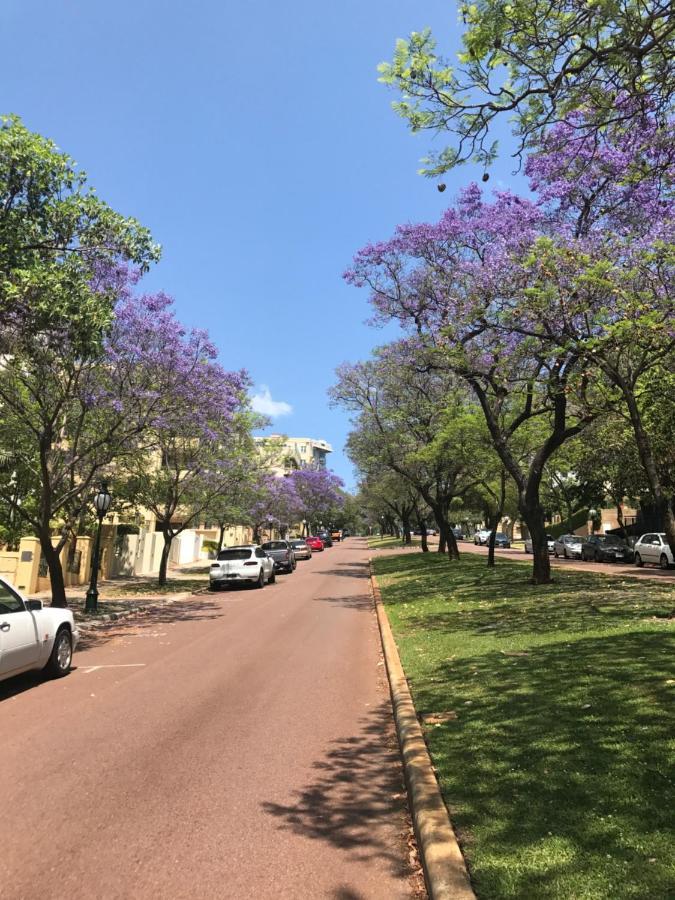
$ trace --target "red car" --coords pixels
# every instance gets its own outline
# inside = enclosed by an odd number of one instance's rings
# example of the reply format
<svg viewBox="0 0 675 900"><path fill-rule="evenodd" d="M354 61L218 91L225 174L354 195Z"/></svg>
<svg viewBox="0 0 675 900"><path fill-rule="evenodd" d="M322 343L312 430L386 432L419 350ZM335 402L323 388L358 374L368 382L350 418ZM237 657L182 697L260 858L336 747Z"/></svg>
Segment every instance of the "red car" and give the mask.
<svg viewBox="0 0 675 900"><path fill-rule="evenodd" d="M324 551L324 542L319 538L315 536L310 536L305 539L307 544L311 549L313 551Z"/></svg>

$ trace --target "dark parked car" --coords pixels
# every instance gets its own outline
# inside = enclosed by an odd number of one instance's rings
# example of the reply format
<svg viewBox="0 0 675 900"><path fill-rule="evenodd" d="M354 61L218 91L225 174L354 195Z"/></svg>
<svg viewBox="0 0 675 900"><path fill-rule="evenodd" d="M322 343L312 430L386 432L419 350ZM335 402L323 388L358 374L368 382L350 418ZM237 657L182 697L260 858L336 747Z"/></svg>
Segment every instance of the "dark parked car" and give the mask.
<svg viewBox="0 0 675 900"><path fill-rule="evenodd" d="M506 534L498 531L495 535L495 547L502 548L510 548L511 546L510 540Z"/></svg>
<svg viewBox="0 0 675 900"><path fill-rule="evenodd" d="M581 559L586 560L592 560L598 562L608 562L619 561L629 563L634 561L634 552L625 541L615 535L591 535L582 542L581 551Z"/></svg>
<svg viewBox="0 0 675 900"><path fill-rule="evenodd" d="M321 531L316 534L320 538L324 545L324 547L333 547L333 541L329 532Z"/></svg>
<svg viewBox="0 0 675 900"><path fill-rule="evenodd" d="M292 573L296 567L296 562L295 553L291 543L285 540L274 540L261 544L262 548L269 557L273 560L275 571L284 571L288 573Z"/></svg>
<svg viewBox="0 0 675 900"><path fill-rule="evenodd" d="M465 540L465 535L461 528L455 526L452 530L456 540Z"/></svg>

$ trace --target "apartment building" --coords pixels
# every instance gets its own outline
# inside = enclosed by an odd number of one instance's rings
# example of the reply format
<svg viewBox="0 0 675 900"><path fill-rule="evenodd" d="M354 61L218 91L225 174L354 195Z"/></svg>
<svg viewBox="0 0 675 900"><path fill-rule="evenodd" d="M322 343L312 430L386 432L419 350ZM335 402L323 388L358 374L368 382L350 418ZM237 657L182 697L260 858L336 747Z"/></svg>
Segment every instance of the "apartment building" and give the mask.
<svg viewBox="0 0 675 900"><path fill-rule="evenodd" d="M332 446L324 440L305 437L293 437L277 434L255 438L257 445L261 448L272 452L271 467L274 473L280 475L288 474L292 470L311 467L325 468L328 454L332 452Z"/></svg>

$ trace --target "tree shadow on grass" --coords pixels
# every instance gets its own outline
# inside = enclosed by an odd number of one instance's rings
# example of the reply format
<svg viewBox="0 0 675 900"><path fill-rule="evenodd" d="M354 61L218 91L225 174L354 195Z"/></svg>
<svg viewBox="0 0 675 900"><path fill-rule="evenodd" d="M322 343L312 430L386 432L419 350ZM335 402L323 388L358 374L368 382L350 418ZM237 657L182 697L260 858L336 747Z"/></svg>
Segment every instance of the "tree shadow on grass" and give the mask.
<svg viewBox="0 0 675 900"><path fill-rule="evenodd" d="M333 741L322 758L314 764L315 777L286 804L267 802L262 804L264 811L280 820L280 828L311 839L323 841L343 851L351 858L361 861L384 860L394 875L406 880L407 874L402 839L399 847L391 839L390 823L399 823L399 833L405 829L405 806L402 770L389 705L384 703L361 720L359 732Z"/></svg>
<svg viewBox="0 0 675 900"><path fill-rule="evenodd" d="M412 682L418 714L454 709L458 717L427 729L427 737L445 796L470 858L480 897L562 898L583 896L613 899L672 897L675 884L673 833L674 793L672 687L675 638L668 634L638 631L533 648L524 657L508 658L499 652L436 663L432 678Z"/></svg>
<svg viewBox="0 0 675 900"><path fill-rule="evenodd" d="M396 608L406 628L452 633L462 631L477 635L490 633L500 636L555 634L556 630L580 633L631 625L651 617L666 619L675 615L675 592L672 585L653 583L648 586L625 579L575 571L557 572L551 585L532 585L523 574L523 566L507 563L490 570L470 560L461 561L461 569L444 560L404 560L397 558L378 562L377 573L391 577L386 586L386 605ZM413 605L408 613L402 608L420 597L449 601L447 607L421 612Z"/></svg>

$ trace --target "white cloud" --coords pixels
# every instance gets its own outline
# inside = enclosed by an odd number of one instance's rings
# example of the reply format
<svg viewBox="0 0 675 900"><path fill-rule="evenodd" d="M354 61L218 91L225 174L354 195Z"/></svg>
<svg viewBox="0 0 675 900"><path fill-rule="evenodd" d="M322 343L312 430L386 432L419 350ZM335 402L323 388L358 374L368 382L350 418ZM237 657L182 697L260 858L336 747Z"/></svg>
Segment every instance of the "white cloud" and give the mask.
<svg viewBox="0 0 675 900"><path fill-rule="evenodd" d="M261 385L259 391L251 397L251 405L254 411L272 418L277 418L282 416L291 414L294 408L286 402L273 400L269 387L266 385Z"/></svg>

